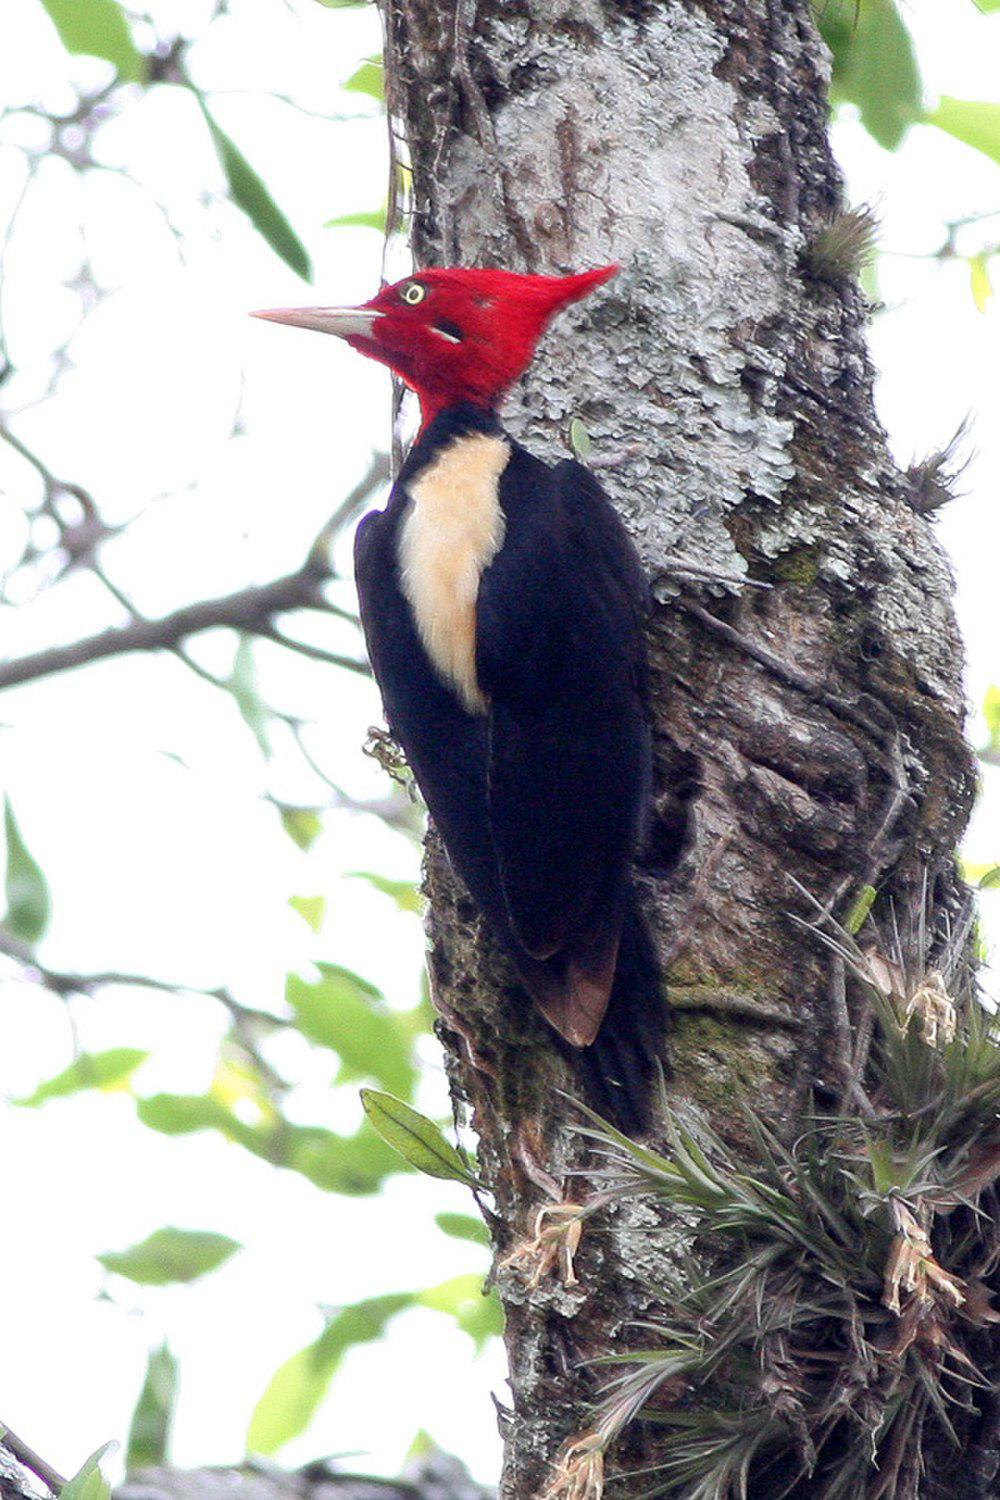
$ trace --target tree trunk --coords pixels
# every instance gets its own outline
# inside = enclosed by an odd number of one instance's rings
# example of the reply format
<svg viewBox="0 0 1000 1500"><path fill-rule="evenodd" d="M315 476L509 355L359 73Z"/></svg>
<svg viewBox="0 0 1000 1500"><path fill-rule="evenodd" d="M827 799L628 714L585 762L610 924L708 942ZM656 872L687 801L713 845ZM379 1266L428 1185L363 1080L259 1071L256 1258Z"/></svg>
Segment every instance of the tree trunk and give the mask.
<svg viewBox="0 0 1000 1500"><path fill-rule="evenodd" d="M810 248L844 202L826 135L828 58L804 0L384 0L391 109L408 146L414 181L413 243L417 262L565 273L619 260L619 277L554 327L505 417L514 434L542 457L565 456L572 418L585 424L604 483L632 531L659 600L650 627L657 753L655 823L639 867L640 888L664 958L671 1009L670 1102L692 1101L731 1142L743 1137L733 1078L770 1117L795 1125L814 1090L829 1103L844 1087L846 1014L837 964L789 918L812 914L796 882L843 916L866 885L907 912L927 901L929 949L964 903L952 857L973 797L973 763L962 736L961 651L952 614L949 565L890 457L873 409L863 297L851 275L819 274ZM596 1376L587 1361L629 1344L630 1326L647 1317L666 1250L642 1205L622 1205L582 1238L575 1288L548 1274L532 1287L510 1255L554 1196L586 1196L586 1146L568 1127L573 1078L484 932L432 836L428 856L432 982L455 1093L470 1106L484 1175L496 1200L497 1280L505 1306L514 1410L504 1424L506 1497L542 1494L562 1445L589 1426ZM634 1438L627 1467L656 1459L656 1431ZM679 555L717 573L722 582L700 586L676 568Z"/></svg>

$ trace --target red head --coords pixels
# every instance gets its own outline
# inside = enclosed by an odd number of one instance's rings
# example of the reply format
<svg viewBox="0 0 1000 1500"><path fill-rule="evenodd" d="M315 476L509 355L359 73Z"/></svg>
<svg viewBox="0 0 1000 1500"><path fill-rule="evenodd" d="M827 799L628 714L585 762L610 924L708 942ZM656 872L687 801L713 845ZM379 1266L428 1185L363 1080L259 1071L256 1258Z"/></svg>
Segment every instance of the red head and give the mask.
<svg viewBox="0 0 1000 1500"><path fill-rule="evenodd" d="M424 426L439 412L464 400L491 410L529 364L537 344L550 319L566 305L580 299L614 275L619 267L612 265L566 277L519 274L496 270L446 268L425 270L384 289L361 307L284 309L255 313L257 317L336 334L357 350L391 367L419 395Z"/></svg>

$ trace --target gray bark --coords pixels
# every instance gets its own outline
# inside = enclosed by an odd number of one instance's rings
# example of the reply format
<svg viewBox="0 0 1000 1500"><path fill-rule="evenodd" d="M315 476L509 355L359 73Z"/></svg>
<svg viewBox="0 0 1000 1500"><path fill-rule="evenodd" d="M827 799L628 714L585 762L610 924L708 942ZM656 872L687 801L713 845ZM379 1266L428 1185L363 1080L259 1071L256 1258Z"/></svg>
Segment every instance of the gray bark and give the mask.
<svg viewBox="0 0 1000 1500"><path fill-rule="evenodd" d="M408 1464L399 1479L387 1479L344 1472L331 1463L314 1463L290 1472L265 1463L185 1470L165 1466L140 1470L130 1475L114 1492L114 1500L491 1500L492 1492L474 1482L461 1462L445 1453L433 1452ZM0 1441L0 1497L4 1500L39 1500L50 1492Z"/></svg>
<svg viewBox="0 0 1000 1500"><path fill-rule="evenodd" d="M620 260L621 275L558 323L505 414L512 431L539 455L564 456L573 416L588 428L604 482L635 536L659 601L650 628L656 719L656 822L638 873L647 909L662 946L672 1007L670 1096L699 1106L723 1134L738 1139L733 1077L778 1121L795 1122L812 1087L835 1096L843 1066L829 959L787 917L808 910L790 876L843 913L866 883L911 911L928 885L932 944L963 901L952 856L973 796L973 765L962 735L961 651L952 614L950 569L927 521L913 511L874 414L864 298L850 277L824 283L806 272L803 252L844 198L826 136L828 62L806 0L384 0L391 101L415 174L413 241L417 264L469 264L558 273ZM469 1112L496 1207L497 1281L505 1304L512 1391L503 1490L511 1498L541 1494L561 1445L587 1427L596 1377L586 1361L623 1345L651 1305L663 1240L648 1236L642 1208L620 1209L583 1237L575 1289L548 1275L534 1288L507 1258L553 1192L586 1196L586 1156L553 1085L573 1092L574 1080L484 933L432 836L428 853L432 981L455 1092ZM771 585L680 588L670 564L680 554L724 574ZM638 1435L627 1465L655 1458L655 1438ZM682 859L671 857L678 827L687 820Z"/></svg>

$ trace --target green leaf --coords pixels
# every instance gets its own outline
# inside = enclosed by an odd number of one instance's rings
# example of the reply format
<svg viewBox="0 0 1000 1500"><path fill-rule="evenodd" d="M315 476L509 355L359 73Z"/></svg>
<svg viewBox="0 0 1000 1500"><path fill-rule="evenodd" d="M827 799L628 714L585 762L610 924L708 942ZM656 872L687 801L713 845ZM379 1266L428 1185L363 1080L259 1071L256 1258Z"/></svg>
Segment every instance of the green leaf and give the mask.
<svg viewBox="0 0 1000 1500"><path fill-rule="evenodd" d="M317 810L307 808L285 807L280 810L283 829L301 850L308 851L323 830L322 820Z"/></svg>
<svg viewBox="0 0 1000 1500"><path fill-rule="evenodd" d="M112 63L122 80L141 81L147 77L147 62L134 44L124 11L116 0L41 0L68 52L95 56Z"/></svg>
<svg viewBox="0 0 1000 1500"><path fill-rule="evenodd" d="M988 304L994 294L989 265L990 256L984 253L980 253L969 258L970 278L970 287L977 310L981 313L985 312Z"/></svg>
<svg viewBox="0 0 1000 1500"><path fill-rule="evenodd" d="M475 1185L476 1180L462 1158L435 1123L399 1099L371 1089L361 1089L361 1098L366 1114L379 1135L414 1167L426 1175Z"/></svg>
<svg viewBox="0 0 1000 1500"><path fill-rule="evenodd" d="M1000 686L992 685L987 688L983 704L983 712L990 738L988 749L994 752L1000 753Z"/></svg>
<svg viewBox="0 0 1000 1500"><path fill-rule="evenodd" d="M367 227L375 230L382 234L386 233L387 221L387 208L384 204L381 208L369 211L359 211L335 217L325 221L324 227L331 228L356 227Z"/></svg>
<svg viewBox="0 0 1000 1500"><path fill-rule="evenodd" d="M42 937L49 923L51 908L48 886L40 868L25 845L9 799L5 797L5 828L7 855L6 880L6 894L7 908L4 924L13 935L33 944Z"/></svg>
<svg viewBox="0 0 1000 1500"><path fill-rule="evenodd" d="M333 1318L319 1339L290 1357L276 1372L253 1412L247 1437L247 1452L265 1455L273 1454L291 1439L303 1432L311 1421L346 1350L354 1345L372 1341L381 1336L389 1319L415 1302L414 1294L400 1292L366 1300L343 1309Z"/></svg>
<svg viewBox="0 0 1000 1500"><path fill-rule="evenodd" d="M485 1224L479 1219L473 1216L450 1212L443 1212L435 1215L435 1222L443 1232L453 1238L477 1244L489 1248L491 1243L489 1232Z"/></svg>
<svg viewBox="0 0 1000 1500"><path fill-rule="evenodd" d="M149 1353L145 1379L130 1423L125 1466L128 1475L140 1468L163 1465L167 1460L170 1434L177 1394L178 1364L168 1346L164 1344Z"/></svg>
<svg viewBox="0 0 1000 1500"><path fill-rule="evenodd" d="M454 1317L459 1326L473 1341L478 1351L493 1336L503 1332L503 1317L498 1297L484 1292L481 1277L472 1273L452 1278L419 1294L417 1300L420 1305L447 1313Z"/></svg>
<svg viewBox="0 0 1000 1500"><path fill-rule="evenodd" d="M962 100L948 96L941 96L937 109L924 116L925 123L931 124L1000 163L1000 103Z"/></svg>
<svg viewBox="0 0 1000 1500"><path fill-rule="evenodd" d="M909 126L923 117L921 81L912 41L893 0L825 0L816 10L820 29L833 55L833 74L830 94L832 103L849 102L857 106L866 129L886 149L895 150L901 143Z"/></svg>
<svg viewBox="0 0 1000 1500"><path fill-rule="evenodd" d="M862 266L860 273L860 284L867 299L877 309L883 301L880 282L878 260L873 260Z"/></svg>
<svg viewBox="0 0 1000 1500"><path fill-rule="evenodd" d="M868 916L877 894L876 889L870 885L864 885L861 890L844 922L844 928L849 934L854 935L860 930Z"/></svg>
<svg viewBox="0 0 1000 1500"><path fill-rule="evenodd" d="M1000 11L1000 0L974 0L974 3L979 11L984 14L988 14ZM323 0L323 3L327 3L327 0Z"/></svg>
<svg viewBox="0 0 1000 1500"><path fill-rule="evenodd" d="M220 1101L209 1095L184 1095L158 1094L137 1101L137 1112L140 1120L150 1128L169 1135L181 1135L211 1128L227 1133L235 1119Z"/></svg>
<svg viewBox="0 0 1000 1500"><path fill-rule="evenodd" d="M380 103L384 103L384 70L381 58L373 56L364 60L342 87L348 91L361 93L373 98Z"/></svg>
<svg viewBox="0 0 1000 1500"><path fill-rule="evenodd" d="M244 633L240 638L234 657L232 669L227 685L245 722L251 730L264 756L269 758L273 752L268 732L268 711L257 691L257 682L252 638Z"/></svg>
<svg viewBox="0 0 1000 1500"><path fill-rule="evenodd" d="M31 1095L14 1100L21 1107L35 1108L52 1099L66 1097L93 1088L109 1091L122 1088L149 1054L145 1051L127 1048L118 1048L96 1053L84 1053L77 1057L72 1064L57 1075L39 1085Z"/></svg>
<svg viewBox="0 0 1000 1500"><path fill-rule="evenodd" d="M573 417L570 423L569 434L570 445L575 455L581 462L585 462L590 454L592 445L589 431L579 418Z"/></svg>
<svg viewBox="0 0 1000 1500"><path fill-rule="evenodd" d="M978 890L989 890L1000 889L1000 864L995 864L982 875L978 882Z"/></svg>
<svg viewBox="0 0 1000 1500"><path fill-rule="evenodd" d="M183 1095L159 1094L137 1101L137 1116L147 1127L168 1135L177 1136L209 1129L215 1129L226 1138L241 1145L255 1156L278 1165L285 1165L287 1123L278 1117L276 1122L255 1125L244 1122L219 1098L213 1095Z"/></svg>
<svg viewBox="0 0 1000 1500"><path fill-rule="evenodd" d="M257 1126L242 1122L221 1100L211 1095L193 1096L161 1094L137 1102L138 1116L148 1127L169 1135L181 1135L208 1129L216 1130L264 1161L300 1173L323 1190L349 1195L364 1195L376 1192L386 1177L408 1169L403 1161L366 1121L354 1135L344 1136L320 1127L296 1125L280 1116Z"/></svg>
<svg viewBox="0 0 1000 1500"><path fill-rule="evenodd" d="M224 1235L205 1231L194 1231L163 1227L140 1242L120 1252L106 1252L96 1257L106 1269L142 1285L162 1285L190 1282L220 1266L242 1247L239 1243Z"/></svg>
<svg viewBox="0 0 1000 1500"><path fill-rule="evenodd" d="M405 1017L385 1009L380 992L357 974L336 965L320 964L321 979L314 984L296 975L288 976L285 995L299 1029L312 1040L337 1052L342 1060L341 1082L368 1077L409 1098L415 1085L416 1072L412 1057L412 1041Z"/></svg>
<svg viewBox="0 0 1000 1500"><path fill-rule="evenodd" d="M401 1157L387 1145L366 1120L354 1136L342 1136L318 1127L283 1125L284 1155L279 1162L304 1176L322 1190L352 1196L362 1196L377 1192L386 1177L408 1169Z"/></svg>
<svg viewBox="0 0 1000 1500"><path fill-rule="evenodd" d="M325 917L326 909L326 898L322 896L307 897L303 896L292 896L289 900L289 904L302 918L314 932L319 932Z"/></svg>
<svg viewBox="0 0 1000 1500"><path fill-rule="evenodd" d="M898 1184L893 1151L891 1142L876 1137L868 1140L868 1150L872 1168L872 1179L875 1193L883 1197Z"/></svg>
<svg viewBox="0 0 1000 1500"><path fill-rule="evenodd" d="M311 280L312 272L309 257L301 241L260 177L225 131L217 124L202 96L195 93L227 180L233 200L247 215L258 231L276 253L305 281Z"/></svg>
<svg viewBox="0 0 1000 1500"><path fill-rule="evenodd" d="M92 1500L110 1500L110 1485L101 1472L99 1466L104 1457L114 1452L118 1445L114 1440L105 1444L91 1455L77 1473L60 1489L60 1500Z"/></svg>
<svg viewBox="0 0 1000 1500"><path fill-rule="evenodd" d="M410 881L390 879L374 872L360 871L350 871L346 878L363 880L381 893L391 898L400 910L413 913L422 914L425 904L423 896L418 885Z"/></svg>

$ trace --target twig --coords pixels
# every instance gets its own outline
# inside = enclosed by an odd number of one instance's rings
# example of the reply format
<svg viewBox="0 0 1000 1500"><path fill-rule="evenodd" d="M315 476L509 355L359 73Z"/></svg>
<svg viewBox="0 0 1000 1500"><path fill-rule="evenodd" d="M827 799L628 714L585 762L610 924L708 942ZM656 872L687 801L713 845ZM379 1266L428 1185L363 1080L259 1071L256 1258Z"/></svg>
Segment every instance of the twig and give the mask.
<svg viewBox="0 0 1000 1500"><path fill-rule="evenodd" d="M846 966L843 958L837 954L830 954L829 993L838 1072L841 1102L843 1106L850 1091L853 1056L851 1022L846 999Z"/></svg>
<svg viewBox="0 0 1000 1500"><path fill-rule="evenodd" d="M137 651L175 650L186 637L214 628L226 627L276 639L281 644L357 672L368 673L367 665L348 657L340 657L281 635L274 627L274 616L302 608L346 615L324 598L322 586L336 575L327 556L331 539L387 476L387 459L383 453L375 456L366 473L336 509L309 547L307 558L299 569L267 584L253 586L219 598L195 602L154 620L137 616L129 600L97 567L96 574L133 617L128 622L75 642L43 650L0 664L0 689L24 683L105 658ZM0 427L0 434L34 465L47 484L53 482L45 464L8 431ZM57 485L77 493L77 488L56 480Z"/></svg>
<svg viewBox="0 0 1000 1500"><path fill-rule="evenodd" d="M709 852L698 874L685 909L683 925L675 937L663 960L664 972L668 971L670 967L686 949L692 937L695 922L718 866L733 837L736 829L731 825L722 832Z"/></svg>
<svg viewBox="0 0 1000 1500"><path fill-rule="evenodd" d="M361 675L371 676L371 672L367 662L328 651L324 648L290 637L273 625L268 625L255 630L256 634L270 641L311 659L356 672Z"/></svg>
<svg viewBox="0 0 1000 1500"><path fill-rule="evenodd" d="M21 439L12 431L5 421L0 421L0 438L31 466L43 480L47 492L61 484L41 458Z"/></svg>
<svg viewBox="0 0 1000 1500"><path fill-rule="evenodd" d="M696 1012L702 1011L741 1018L752 1022L767 1023L790 1030L799 1030L803 1023L801 1019L787 1010L747 995L728 991L723 983L716 991L709 985L668 986L667 993L672 1010Z"/></svg>
<svg viewBox="0 0 1000 1500"><path fill-rule="evenodd" d="M826 901L824 910L827 915L831 914L850 889L875 885L885 866L885 847L910 795L910 788L902 752L900 736L896 733L889 748L888 761L894 779L877 828L867 842L869 856L862 873L853 872L842 878Z"/></svg>
<svg viewBox="0 0 1000 1500"><path fill-rule="evenodd" d="M209 987L169 981L143 974L112 970L87 973L66 972L50 968L39 960L28 945L0 927L0 954L6 955L32 974L51 992L63 999L71 995L91 995L102 988L114 986L140 988L167 994L187 993L211 999L222 1005L231 1016L233 1032L261 1075L277 1093L287 1093L289 1085L259 1050L253 1035L253 1026L262 1026L271 1030L294 1027L294 1022L273 1013L244 1005L224 986Z"/></svg>
<svg viewBox="0 0 1000 1500"><path fill-rule="evenodd" d="M768 591L774 586L766 580L751 579L748 575L707 566L680 554L676 554L664 560L659 574L660 578L689 578L710 583L731 584L740 589L747 588Z"/></svg>
<svg viewBox="0 0 1000 1500"><path fill-rule="evenodd" d="M858 1098L870 1054L874 1031L874 1009L871 998L870 988L866 985L861 987L860 1013L855 1025L856 1038L851 1066L850 1085L855 1098Z"/></svg>
<svg viewBox="0 0 1000 1500"><path fill-rule="evenodd" d="M0 271L2 271L18 218L41 162L41 156L29 159L25 179L15 201L0 241ZM0 361L10 366L10 358L5 326L2 300L4 278L0 275Z"/></svg>
<svg viewBox="0 0 1000 1500"><path fill-rule="evenodd" d="M206 987L159 979L153 976L123 971L109 970L84 973L58 970L48 967L37 958L29 945L0 926L0 953L37 974L48 989L61 996L72 994L90 995L94 990L107 986L139 987L173 995L180 991L213 999L224 1005L237 1018L244 1021L252 1020L278 1027L288 1024L280 1016L241 1005L225 987Z"/></svg>
<svg viewBox="0 0 1000 1500"><path fill-rule="evenodd" d="M624 445L612 452L590 454L587 458L587 466L591 471L600 472L614 469L623 465L635 457L644 456L646 452L646 445L637 442Z"/></svg>
<svg viewBox="0 0 1000 1500"><path fill-rule="evenodd" d="M143 618L128 595L113 581L96 558L92 558L88 565L90 571L105 588L122 608L126 610L133 619Z"/></svg>
<svg viewBox="0 0 1000 1500"><path fill-rule="evenodd" d="M213 673L201 664L181 645L176 645L173 649L173 653L191 672L202 680L216 688L228 691L230 686L228 680Z"/></svg>
<svg viewBox="0 0 1000 1500"><path fill-rule="evenodd" d="M334 536L353 520L374 492L390 479L390 459L386 452L378 452L373 455L368 469L358 482L334 510L324 527L317 541Z"/></svg>
<svg viewBox="0 0 1000 1500"><path fill-rule="evenodd" d="M134 652L173 648L186 637L212 628L225 627L259 633L277 613L311 606L320 596L320 586L332 575L311 557L300 569L263 586L253 586L219 598L184 606L168 615L152 620L137 619L78 641L36 652L0 665L0 688L21 684L105 658Z"/></svg>
<svg viewBox="0 0 1000 1500"><path fill-rule="evenodd" d="M6 1448L18 1462L40 1479L55 1495L59 1494L68 1481L43 1459L8 1427L0 1422L0 1445Z"/></svg>
<svg viewBox="0 0 1000 1500"><path fill-rule="evenodd" d="M758 643L750 640L704 607L687 598L679 598L675 603L681 608L771 672L775 676L811 699L822 704L839 717L853 723L882 743L886 736L885 727L880 726L846 700L829 693L807 675Z"/></svg>

